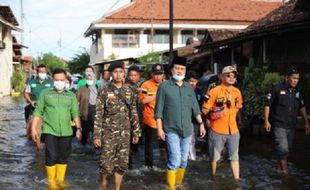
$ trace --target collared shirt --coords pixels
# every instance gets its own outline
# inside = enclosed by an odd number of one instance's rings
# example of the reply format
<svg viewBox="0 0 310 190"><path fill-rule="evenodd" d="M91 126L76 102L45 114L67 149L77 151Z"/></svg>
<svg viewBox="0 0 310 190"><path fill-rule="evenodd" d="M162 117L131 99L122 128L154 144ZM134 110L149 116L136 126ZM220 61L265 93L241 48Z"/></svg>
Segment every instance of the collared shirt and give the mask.
<svg viewBox="0 0 310 190"><path fill-rule="evenodd" d="M160 83L155 82L153 79L149 79L151 80L148 80L142 84L140 89L139 98L141 102L148 96L156 95L158 87ZM156 128L156 121L154 116L154 112L155 108L156 100L154 100L146 104L144 104L143 121L143 123L149 126L149 127Z"/></svg>
<svg viewBox="0 0 310 190"><path fill-rule="evenodd" d="M210 126L213 131L219 134L227 135L234 134L238 133L239 131L237 125L236 119L237 115L239 109L242 108L242 102L243 102L241 93L239 89L233 86L228 86L228 87L221 84L213 88L208 92L208 96L209 98L203 105L203 109L212 110L210 109L216 106L216 102L223 102L224 110L225 114L220 118L215 120L210 120ZM227 100L230 100L230 106L227 106Z"/></svg>
<svg viewBox="0 0 310 190"><path fill-rule="evenodd" d="M31 93L31 98L33 101L37 101L39 98L40 92L44 89L52 87L52 80L50 79L46 79L42 81L41 81L37 78L33 78L28 81L27 84L25 91L27 93Z"/></svg>
<svg viewBox="0 0 310 190"><path fill-rule="evenodd" d="M96 138L101 139L102 137L106 137L110 138L111 133L113 133L117 131L121 131L125 133L129 132L131 129L133 137L140 137L141 133L139 121L136 104L136 96L134 96L131 88L125 83L122 87L115 90L109 85L115 85L111 83L105 86L99 93L97 99L96 108L96 112L94 124L94 131L93 138L96 139ZM117 94L121 94L121 96Z"/></svg>
<svg viewBox="0 0 310 190"><path fill-rule="evenodd" d="M155 116L157 120L159 118L163 120L163 128L166 133L171 132L179 135L183 137L187 137L191 135L192 131L192 115L197 116L201 113L199 107L194 90L189 83L185 82L180 86L177 85L175 79L171 79L164 82L159 86L156 98L156 107Z"/></svg>
<svg viewBox="0 0 310 190"><path fill-rule="evenodd" d="M79 117L79 112L78 103L76 97L74 93L70 91L57 92L54 88L49 88L48 89L44 89L41 93L34 112L33 115L39 117L43 117L43 134L49 134L60 137L67 136L71 136L73 133L70 121L75 118Z"/></svg>
<svg viewBox="0 0 310 190"><path fill-rule="evenodd" d="M270 107L270 120L271 124L275 127L288 128L286 129L293 128L294 128L297 123L297 117L301 108L305 106L301 94L297 89L293 88L292 88L287 84L283 82L284 83L279 83L273 86L270 90L265 99L266 100L265 105L266 106Z"/></svg>

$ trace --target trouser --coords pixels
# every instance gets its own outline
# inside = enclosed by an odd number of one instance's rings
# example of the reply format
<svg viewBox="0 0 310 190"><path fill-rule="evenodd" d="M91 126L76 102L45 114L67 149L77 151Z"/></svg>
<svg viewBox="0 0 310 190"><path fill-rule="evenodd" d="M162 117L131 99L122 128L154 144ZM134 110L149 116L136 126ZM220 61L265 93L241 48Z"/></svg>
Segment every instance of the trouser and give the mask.
<svg viewBox="0 0 310 190"><path fill-rule="evenodd" d="M135 144L132 143L133 137L131 133L130 138L130 145L129 160L129 169L132 169L133 168L132 163L132 158L134 154L138 152L138 147L139 143Z"/></svg>
<svg viewBox="0 0 310 190"><path fill-rule="evenodd" d="M72 144L72 136L66 137L57 137L53 135L48 134L44 134L45 146L45 158L46 166L52 166L56 164L67 164L68 160L69 157L71 153L72 147L71 142Z"/></svg>
<svg viewBox="0 0 310 190"><path fill-rule="evenodd" d="M168 162L167 166L168 170L175 170L179 168L186 169L189 151L190 136L188 137L183 137L177 134L170 132L167 133L165 133L166 140L168 152Z"/></svg>
<svg viewBox="0 0 310 190"><path fill-rule="evenodd" d="M96 110L96 106L94 105L90 105L89 103L88 110L88 115L87 120L82 120L82 137L81 141L82 145L86 145L87 141L89 137L90 133L93 133L94 122L94 118Z"/></svg>
<svg viewBox="0 0 310 190"><path fill-rule="evenodd" d="M145 165L151 167L153 167L153 153L154 145L155 145L160 148L164 148L166 147L164 142L160 140L158 140L157 133L157 129L153 128L152 128L149 126L145 125L144 127L145 131Z"/></svg>
<svg viewBox="0 0 310 190"><path fill-rule="evenodd" d="M119 130L104 131L103 133L102 142L101 153L100 157L99 164L100 173L109 174L114 173L112 172L122 173L126 172L128 168L129 150L130 142L130 131L129 129L121 126Z"/></svg>
<svg viewBox="0 0 310 190"><path fill-rule="evenodd" d="M189 154L189 159L192 160L196 160L196 138L198 133L199 127L199 125L197 124L193 124L193 128L192 133L190 137L190 141Z"/></svg>
<svg viewBox="0 0 310 190"><path fill-rule="evenodd" d="M25 120L27 123L28 119L32 113L33 113L34 109L29 103L28 105L24 107L24 114Z"/></svg>
<svg viewBox="0 0 310 190"><path fill-rule="evenodd" d="M294 136L295 132L294 128L288 129L278 127L274 127L273 130L274 135L275 151L276 155L278 160L286 160L289 153L292 147L293 143Z"/></svg>

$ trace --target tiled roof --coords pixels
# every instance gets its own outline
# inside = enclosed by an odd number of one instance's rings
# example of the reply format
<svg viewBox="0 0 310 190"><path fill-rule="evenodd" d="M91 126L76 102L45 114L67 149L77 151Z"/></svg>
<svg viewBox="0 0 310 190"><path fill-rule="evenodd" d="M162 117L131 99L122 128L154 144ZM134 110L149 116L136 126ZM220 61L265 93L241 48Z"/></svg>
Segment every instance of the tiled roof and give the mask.
<svg viewBox="0 0 310 190"><path fill-rule="evenodd" d="M18 26L19 25L17 20L14 15L10 7L8 6L6 6L0 5L0 16L6 21L15 26Z"/></svg>
<svg viewBox="0 0 310 190"><path fill-rule="evenodd" d="M240 30L227 30L221 29L223 30L208 30L209 35L210 33L210 37L211 37L213 42L218 41L219 41L231 38L236 36L242 31Z"/></svg>
<svg viewBox="0 0 310 190"><path fill-rule="evenodd" d="M176 23L192 24L207 24L217 22L228 23L232 24L237 23L251 23L264 16L272 10L280 6L280 2L252 0L178 0L174 2L174 18ZM150 23L152 17L154 23L168 23L169 17L169 0L134 0L130 4L103 17L95 22L95 24L113 24L144 23Z"/></svg>
<svg viewBox="0 0 310 190"><path fill-rule="evenodd" d="M292 0L287 3L271 12L266 16L249 26L244 32L245 34L247 33L251 33L261 31L268 29L269 30L273 28L277 28L278 26L295 22L297 22L310 19L310 10L304 10L305 5L310 5L306 3L304 5L303 2L308 2L305 0ZM299 6L303 6L299 8L298 9Z"/></svg>
<svg viewBox="0 0 310 190"><path fill-rule="evenodd" d="M225 40L217 41L210 43L207 42L203 44L203 49L205 49L213 47L217 47L229 44L251 39L264 36L283 31L292 31L302 29L306 29L310 28L310 0L291 0L268 14L267 15L251 25L234 37Z"/></svg>

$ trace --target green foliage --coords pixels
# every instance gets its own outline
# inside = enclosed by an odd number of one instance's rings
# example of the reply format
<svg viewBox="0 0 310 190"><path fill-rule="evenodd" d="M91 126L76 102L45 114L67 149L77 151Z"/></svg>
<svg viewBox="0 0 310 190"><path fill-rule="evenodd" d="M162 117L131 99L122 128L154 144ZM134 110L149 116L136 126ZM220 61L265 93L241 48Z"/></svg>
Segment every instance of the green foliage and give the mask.
<svg viewBox="0 0 310 190"><path fill-rule="evenodd" d="M157 53L153 52L155 53L149 53L145 55L140 57L139 59L138 57L138 61L143 64L148 63L159 63L160 61L160 55L161 54Z"/></svg>
<svg viewBox="0 0 310 190"><path fill-rule="evenodd" d="M249 66L245 68L244 78L243 83L243 89L242 87L244 102L243 106L245 114L245 115L249 115L262 117L264 103L264 99L267 92L271 87L274 84L283 80L283 77L282 77L277 73L270 72L267 65L259 64L254 64L253 60L250 60L249 65Z"/></svg>
<svg viewBox="0 0 310 190"><path fill-rule="evenodd" d="M65 62L63 60L56 56L51 53L44 53L42 56L38 57L38 63L41 64L45 64L47 66L49 74L50 73L52 73L55 68L63 68L64 70L65 66Z"/></svg>
<svg viewBox="0 0 310 190"><path fill-rule="evenodd" d="M84 51L80 51L74 55L74 57L68 63L68 68L71 73L78 73L82 74L85 69L88 65L90 61L90 56L88 52L87 52L85 48Z"/></svg>
<svg viewBox="0 0 310 190"><path fill-rule="evenodd" d="M118 56L116 54L112 53L108 56L108 60L115 60Z"/></svg>
<svg viewBox="0 0 310 190"><path fill-rule="evenodd" d="M11 80L12 88L16 92L23 92L23 91L25 87L24 77L22 72L19 70L15 70L13 73Z"/></svg>

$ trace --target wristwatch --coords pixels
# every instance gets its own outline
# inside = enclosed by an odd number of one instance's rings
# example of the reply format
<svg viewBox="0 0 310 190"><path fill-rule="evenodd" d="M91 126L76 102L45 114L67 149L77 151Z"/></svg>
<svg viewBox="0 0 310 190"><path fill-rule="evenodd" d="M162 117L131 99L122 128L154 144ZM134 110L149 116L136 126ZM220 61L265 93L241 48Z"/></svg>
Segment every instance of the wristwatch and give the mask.
<svg viewBox="0 0 310 190"><path fill-rule="evenodd" d="M82 131L82 128L80 127L76 129Z"/></svg>

